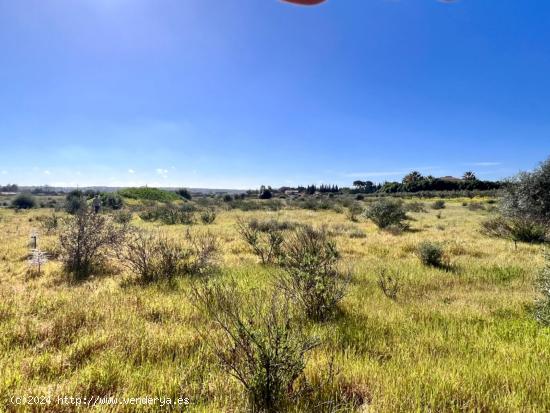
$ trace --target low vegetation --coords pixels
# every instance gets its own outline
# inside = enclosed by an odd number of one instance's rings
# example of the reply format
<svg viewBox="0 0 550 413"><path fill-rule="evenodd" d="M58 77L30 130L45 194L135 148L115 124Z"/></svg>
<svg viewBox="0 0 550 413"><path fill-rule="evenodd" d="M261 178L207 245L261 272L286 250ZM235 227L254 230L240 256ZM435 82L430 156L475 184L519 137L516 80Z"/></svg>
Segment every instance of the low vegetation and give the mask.
<svg viewBox="0 0 550 413"><path fill-rule="evenodd" d="M167 191L155 188L142 187L140 188L127 188L123 189L118 192L119 195L125 198L136 200L141 200L163 202L172 202L181 199L179 195L174 192Z"/></svg>

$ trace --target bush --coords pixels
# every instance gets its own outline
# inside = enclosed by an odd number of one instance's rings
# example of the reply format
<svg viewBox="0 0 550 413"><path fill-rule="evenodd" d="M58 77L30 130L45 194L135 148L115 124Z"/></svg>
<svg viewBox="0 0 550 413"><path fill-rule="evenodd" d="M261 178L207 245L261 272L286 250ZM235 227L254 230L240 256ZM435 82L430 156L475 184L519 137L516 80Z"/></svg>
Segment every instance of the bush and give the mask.
<svg viewBox="0 0 550 413"><path fill-rule="evenodd" d="M358 217L362 212L362 206L357 203L352 203L354 204L350 205L347 211L346 215L349 220L353 222L357 222L358 221Z"/></svg>
<svg viewBox="0 0 550 413"><path fill-rule="evenodd" d="M246 222L242 221L238 221L237 226L237 231L243 239L260 259L263 265L275 263L281 256L281 248L283 241L283 233L284 229L279 228L278 224L275 224L276 221L269 221L265 222L254 220Z"/></svg>
<svg viewBox="0 0 550 413"><path fill-rule="evenodd" d="M308 226L302 226L289 234L282 245L280 262L284 270L278 277L278 286L283 291L304 310L307 317L319 321L325 320L333 314L338 304L345 295L347 280L338 269L339 253L333 240L329 238L325 230L317 230Z"/></svg>
<svg viewBox="0 0 550 413"><path fill-rule="evenodd" d="M64 230L59 237L60 243L61 257L65 270L76 279L82 279L88 277L95 270L104 264L109 254L109 248L113 246L118 247L124 236L123 232L116 228L105 216L85 211L80 211L73 217L66 221Z"/></svg>
<svg viewBox="0 0 550 413"><path fill-rule="evenodd" d="M538 322L545 326L550 326L550 252L546 250L545 257L545 265L541 271L537 280L538 289L541 295L540 299L537 300L535 304L535 315Z"/></svg>
<svg viewBox="0 0 550 413"><path fill-rule="evenodd" d="M418 247L417 252L419 258L424 265L436 267L443 267L443 250L442 246L436 243L426 241L421 243Z"/></svg>
<svg viewBox="0 0 550 413"><path fill-rule="evenodd" d="M12 200L11 204L13 208L18 209L30 209L35 208L37 204L35 199L32 195L28 194L19 194Z"/></svg>
<svg viewBox="0 0 550 413"><path fill-rule="evenodd" d="M506 218L502 216L497 216L481 222L482 232L483 233L489 236L511 239L516 242L541 243L546 241L547 235L547 228L532 221L521 218Z"/></svg>
<svg viewBox="0 0 550 413"><path fill-rule="evenodd" d="M418 213L422 213L427 212L424 203L416 201L414 201L406 204L405 205L406 210L412 212Z"/></svg>
<svg viewBox="0 0 550 413"><path fill-rule="evenodd" d="M124 204L122 197L118 194L114 193L102 193L101 196L101 202L104 207L110 209L115 210L119 210L123 208Z"/></svg>
<svg viewBox="0 0 550 413"><path fill-rule="evenodd" d="M402 226L404 221L407 217L402 201L389 198L380 198L371 203L364 212L365 217L370 219L380 228L386 228L393 225L398 226Z"/></svg>
<svg viewBox="0 0 550 413"><path fill-rule="evenodd" d="M175 191L182 199L191 200L192 198L192 196L189 190L184 188L182 188Z"/></svg>
<svg viewBox="0 0 550 413"><path fill-rule="evenodd" d="M294 321L288 301L276 295L269 297L262 295L253 300L252 306L248 305L249 299L238 292L235 282L198 285L193 288L194 305L210 318L218 332L210 331L207 338L207 343L217 357L223 369L238 380L247 391L252 411L264 411L273 412L286 411L290 403L290 392L296 380L303 376L306 354L318 345L318 341L303 334L302 330Z"/></svg>
<svg viewBox="0 0 550 413"><path fill-rule="evenodd" d="M124 248L118 251L118 255L125 267L138 276L141 282L146 283L162 280L173 280L176 276L189 275L202 275L213 269L218 249L216 240L212 235L192 236L188 233L184 241L173 240L160 233L156 234L138 230L134 230L127 238Z"/></svg>
<svg viewBox="0 0 550 413"><path fill-rule="evenodd" d="M445 201L441 200L436 200L433 204L432 202L431 208L437 210L444 209L446 206Z"/></svg>
<svg viewBox="0 0 550 413"><path fill-rule="evenodd" d="M169 225L175 225L179 224L188 225L193 225L195 222L195 206L188 204L178 206L169 203L165 205L152 207L147 209L139 215L142 220L149 221L160 221L164 224Z"/></svg>
<svg viewBox="0 0 550 413"><path fill-rule="evenodd" d="M79 190L73 190L66 195L65 204L65 209L67 213L72 214L76 214L80 212L85 212L87 208L87 202L86 198L83 193Z"/></svg>
<svg viewBox="0 0 550 413"><path fill-rule="evenodd" d="M203 211L200 216L201 222L206 225L214 223L215 220L217 216L216 211L213 209L209 209Z"/></svg>
<svg viewBox="0 0 550 413"><path fill-rule="evenodd" d="M129 211L119 210L121 211L117 211L114 215L114 221L119 224L126 225L130 223L132 219L132 213Z"/></svg>
<svg viewBox="0 0 550 413"><path fill-rule="evenodd" d="M50 233L55 230L59 227L60 219L54 212L52 215L48 216L42 216L37 218L47 233Z"/></svg>
<svg viewBox="0 0 550 413"><path fill-rule="evenodd" d="M377 283L380 288L385 295L392 300L396 300L399 291L401 287L401 276L399 272L392 273L383 269L379 274Z"/></svg>

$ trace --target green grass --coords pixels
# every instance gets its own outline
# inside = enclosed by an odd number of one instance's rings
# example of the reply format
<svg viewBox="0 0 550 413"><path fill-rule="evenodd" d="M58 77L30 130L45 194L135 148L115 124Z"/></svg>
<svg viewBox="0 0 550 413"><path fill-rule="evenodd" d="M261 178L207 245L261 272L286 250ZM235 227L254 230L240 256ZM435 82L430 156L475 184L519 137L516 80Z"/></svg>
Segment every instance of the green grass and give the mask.
<svg viewBox="0 0 550 413"><path fill-rule="evenodd" d="M350 222L342 212L284 209L274 212L233 210L220 212L213 225L188 227L192 232L209 230L219 237L222 250L220 278L235 277L242 289L270 288L276 268L262 267L239 238L234 226L238 218L276 218L331 228L344 260L353 272L348 295L344 299L335 319L319 324L303 321L302 328L321 338L323 344L312 352L304 374L313 391L301 397L323 401L332 398L342 402L360 399L362 405L351 411L396 412L550 412L550 329L540 327L533 319L532 308L536 295L533 286L535 276L542 263L541 247L519 243L516 250L512 242L484 237L477 228L488 213L483 210L470 211L457 200L446 200L446 208L441 212L428 209L428 213L412 213L411 230L397 235L381 231L368 221ZM60 263L52 259L41 276L30 276L26 262L28 236L33 228L40 229L35 217L51 213L47 210L16 212L0 209L0 391L0 410L16 410L5 398L10 395L91 395L189 397L192 402L188 412L246 411L246 397L240 385L219 368L214 355L198 334L207 324L190 303L190 279L179 279L175 285L154 284L145 286L132 283L132 276L121 270L109 276L98 275L83 283L70 283L62 273ZM415 249L424 239L442 244L451 268L434 268L421 265ZM403 275L403 285L395 301L386 298L376 284L381 268L397 270ZM153 408L120 406L116 409L105 407L94 410L108 412L159 411ZM41 231L41 248L52 252L56 247L56 234L45 235ZM183 236L186 227L179 225L161 227L173 236ZM332 384L325 379L332 359L336 372ZM133 223L144 228L156 228L159 224L142 222L135 215ZM66 406L51 405L46 411L73 411ZM353 230L361 230L367 237L349 237ZM294 411L304 411L304 405L298 398Z"/></svg>
<svg viewBox="0 0 550 413"><path fill-rule="evenodd" d="M174 192L167 191L155 188L141 187L139 188L126 188L119 191L120 195L126 198L137 200L143 200L163 202L167 202L176 201L182 198Z"/></svg>

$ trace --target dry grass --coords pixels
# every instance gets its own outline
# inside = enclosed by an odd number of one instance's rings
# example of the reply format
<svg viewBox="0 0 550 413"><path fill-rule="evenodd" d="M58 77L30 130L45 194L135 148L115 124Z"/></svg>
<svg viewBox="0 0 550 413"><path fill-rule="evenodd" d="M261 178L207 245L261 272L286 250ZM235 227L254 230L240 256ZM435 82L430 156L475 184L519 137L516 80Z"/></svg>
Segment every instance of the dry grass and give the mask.
<svg viewBox="0 0 550 413"><path fill-rule="evenodd" d="M336 404L319 406L314 411L336 411L335 405L346 406L348 410L385 412L438 411L550 412L550 330L539 327L530 313L536 296L533 286L535 274L542 264L541 247L505 241L486 237L479 232L479 223L489 215L485 210L469 211L458 201L446 201L444 212L411 213L410 230L397 235L378 230L371 222L350 223L346 215L330 211L283 210L276 212L223 211L207 229L218 236L222 253L220 277L236 277L242 289L265 288L273 282L273 268L261 266L238 235L234 224L240 219L272 218L327 227L335 236L343 258L353 271L349 291L336 318L321 325L304 321L304 328L321 338L323 344L315 349L305 369L310 388L303 397L320 403L332 398ZM68 281L53 258L39 278L27 272L27 242L32 228L40 229L36 216L50 213L44 209L18 213L0 208L0 395L0 410L17 410L4 399L11 395L34 394L137 397L143 396L190 397L189 412L246 411L246 399L239 384L221 371L211 350L197 332L205 322L189 302L189 279L181 278L174 284L138 285L122 269L78 283ZM417 244L425 240L442 243L451 268L427 268L420 263L415 253ZM398 271L402 276L398 300L389 300L376 285L381 268ZM45 251L56 252L56 236L41 233L40 245ZM184 236L184 225L162 227L173 236ZM350 237L349 225L365 233L367 237ZM72 411L70 407L51 405L46 411ZM159 226L133 218L136 225L147 228ZM115 411L136 412L136 406L119 406ZM305 405L298 399L295 410L304 412ZM323 375L332 367L335 372L329 381ZM197 224L190 231L204 231L205 227ZM96 411L114 411L106 407Z"/></svg>

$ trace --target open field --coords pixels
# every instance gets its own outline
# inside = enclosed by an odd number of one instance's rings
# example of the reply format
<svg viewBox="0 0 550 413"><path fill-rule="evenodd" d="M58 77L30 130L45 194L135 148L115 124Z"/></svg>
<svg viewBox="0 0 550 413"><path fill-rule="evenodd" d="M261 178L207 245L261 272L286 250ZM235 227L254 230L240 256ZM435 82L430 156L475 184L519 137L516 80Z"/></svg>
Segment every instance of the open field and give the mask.
<svg viewBox="0 0 550 413"><path fill-rule="evenodd" d="M319 402L314 411L408 412L413 411L550 412L550 329L538 326L531 313L535 298L534 277L543 264L542 247L490 238L479 233L479 224L490 212L463 207L461 199L447 200L445 209L410 214L410 230L397 234L379 230L367 219L351 222L343 212L290 209L275 211L220 211L213 225L162 225L143 222L135 213L131 224L145 228L160 227L174 237L183 237L187 228L192 232L210 231L220 239L219 279L236 278L244 292L271 287L276 268L261 265L236 232L237 219L270 218L326 227L336 240L344 262L352 271L349 289L335 318L320 324L302 320L301 328L320 338L321 344L309 354L304 377L313 388L306 398ZM188 397L192 403L184 410L196 412L245 412L248 403L243 388L220 368L211 349L198 334L207 324L190 302L190 278L179 278L175 284L136 284L124 269L113 267L110 273L77 283L68 280L55 258L46 264L40 277L30 275L27 262L29 236L33 228L39 230L41 248L52 253L57 249L57 233L46 234L37 221L37 216L52 214L46 209L23 211L0 209L0 395L0 411L27 411L9 403L6 396L17 395L152 397ZM415 254L417 245L425 240L442 242L451 269L424 267ZM401 272L403 285L395 301L386 297L377 285L378 275L384 268ZM102 406L94 411L158 411L158 407ZM74 406L53 404L39 411L74 411ZM297 398L294 411L310 410ZM329 400L337 400L339 406L330 405Z"/></svg>

